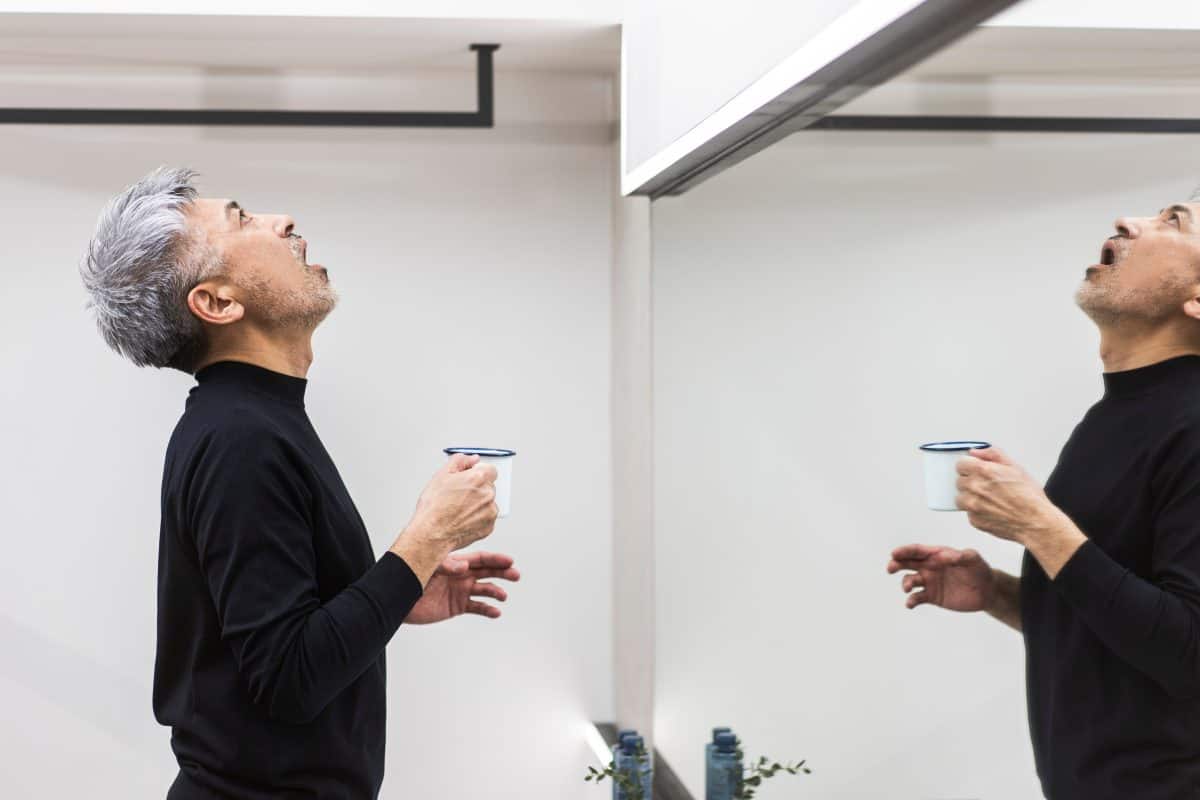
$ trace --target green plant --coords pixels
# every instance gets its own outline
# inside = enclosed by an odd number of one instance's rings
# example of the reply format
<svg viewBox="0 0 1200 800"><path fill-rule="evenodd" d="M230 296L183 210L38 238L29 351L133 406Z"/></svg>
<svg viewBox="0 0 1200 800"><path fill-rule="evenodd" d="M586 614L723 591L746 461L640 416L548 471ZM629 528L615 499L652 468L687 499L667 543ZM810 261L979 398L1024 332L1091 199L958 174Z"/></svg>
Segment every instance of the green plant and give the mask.
<svg viewBox="0 0 1200 800"><path fill-rule="evenodd" d="M736 800L751 800L763 782L783 772L793 775L804 774L811 774L812 770L806 766L806 760L802 760L795 764L790 763L784 764L772 761L765 756L761 756L756 762L752 762L739 779L733 795ZM736 758L738 763L745 763L745 757L740 738L737 742Z"/></svg>
<svg viewBox="0 0 1200 800"><path fill-rule="evenodd" d="M785 772L791 775L811 774L812 770L806 766L806 759L794 764L774 762L763 756L750 765L739 778L733 796L737 800L752 800L764 781ZM600 783L606 778L610 778L621 788L626 800L645 800L639 775L641 768L649 759L644 746L638 748L634 755L635 770L631 773L617 771L615 761L610 761L603 771L589 766L585 781ZM737 742L736 758L738 763L745 763L745 758L740 738Z"/></svg>
<svg viewBox="0 0 1200 800"><path fill-rule="evenodd" d="M633 756L635 769L628 771L617 771L615 761L611 761L603 770L598 770L594 767L589 766L584 780L589 782L594 781L599 784L606 778L612 779L620 788L627 800L645 800L642 785L640 778L642 767L650 760L644 745L638 747Z"/></svg>

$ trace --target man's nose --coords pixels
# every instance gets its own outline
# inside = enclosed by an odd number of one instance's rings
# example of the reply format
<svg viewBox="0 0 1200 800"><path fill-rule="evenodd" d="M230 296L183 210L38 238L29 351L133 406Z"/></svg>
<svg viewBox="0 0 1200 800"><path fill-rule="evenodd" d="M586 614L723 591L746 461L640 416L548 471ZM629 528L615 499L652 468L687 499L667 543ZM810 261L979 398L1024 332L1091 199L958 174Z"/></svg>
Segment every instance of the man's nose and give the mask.
<svg viewBox="0 0 1200 800"><path fill-rule="evenodd" d="M1141 222L1138 218L1121 217L1115 221L1114 226L1119 235L1129 238L1136 238L1140 235L1141 229Z"/></svg>
<svg viewBox="0 0 1200 800"><path fill-rule="evenodd" d="M274 215L272 228L279 236L284 237L288 236L292 233L295 226L293 218L286 214L284 215Z"/></svg>

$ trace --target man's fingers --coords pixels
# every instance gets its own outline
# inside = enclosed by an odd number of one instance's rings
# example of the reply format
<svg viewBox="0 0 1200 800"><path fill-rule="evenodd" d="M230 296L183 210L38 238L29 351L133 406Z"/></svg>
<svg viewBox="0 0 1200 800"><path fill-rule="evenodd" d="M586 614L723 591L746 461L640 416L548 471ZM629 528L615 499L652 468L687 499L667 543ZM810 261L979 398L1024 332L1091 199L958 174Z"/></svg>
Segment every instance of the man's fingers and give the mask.
<svg viewBox="0 0 1200 800"><path fill-rule="evenodd" d="M1015 464L1012 460L1005 452L995 446L986 448L969 450L971 456L981 460L1010 465Z"/></svg>
<svg viewBox="0 0 1200 800"><path fill-rule="evenodd" d="M469 601L465 609L466 613L483 616L492 619L500 618L501 614L500 609L483 602L475 601Z"/></svg>
<svg viewBox="0 0 1200 800"><path fill-rule="evenodd" d="M514 567L514 558L506 554L477 551L469 553L456 553L451 557L467 564L473 577L477 579L489 579L496 578L508 581L517 582L521 577L520 571Z"/></svg>
<svg viewBox="0 0 1200 800"><path fill-rule="evenodd" d="M478 582L472 587L471 594L472 597L487 597L504 603L508 597L507 592L501 587L494 584L483 582Z"/></svg>
<svg viewBox="0 0 1200 800"><path fill-rule="evenodd" d="M480 483L494 484L498 476L498 472L495 466L485 463L477 463L470 468L472 472L476 474Z"/></svg>
<svg viewBox="0 0 1200 800"><path fill-rule="evenodd" d="M488 568L495 569L506 569L512 566L514 562L513 557L505 554L477 551L468 553L456 553L455 557L466 561L472 569Z"/></svg>
<svg viewBox="0 0 1200 800"><path fill-rule="evenodd" d="M887 573L892 574L907 570L915 571L924 570L933 570L964 563L970 558L964 558L964 552L948 548L943 548L926 558L897 560L893 559L887 564Z"/></svg>
<svg viewBox="0 0 1200 800"><path fill-rule="evenodd" d="M455 473L465 471L470 469L478 463L481 458L477 455L468 455L460 453L453 454L447 463L445 470L450 473Z"/></svg>
<svg viewBox="0 0 1200 800"><path fill-rule="evenodd" d="M964 476L968 476L978 474L985 469L982 459L969 455L961 458L956 462L956 470L959 475Z"/></svg>
<svg viewBox="0 0 1200 800"><path fill-rule="evenodd" d="M952 563L956 565L961 565L969 563L972 561L981 559L980 553L973 549L967 549L957 553Z"/></svg>
<svg viewBox="0 0 1200 800"><path fill-rule="evenodd" d="M458 559L453 557L448 557L438 567L438 573L451 576L463 576L471 572L470 567L467 561Z"/></svg>
<svg viewBox="0 0 1200 800"><path fill-rule="evenodd" d="M911 544L896 548L891 554L892 560L900 562L906 561L923 560L943 549L939 547L921 544Z"/></svg>
<svg viewBox="0 0 1200 800"><path fill-rule="evenodd" d="M518 582L520 579L520 573L515 567L503 570L495 569L482 569L472 570L472 574L477 580L488 579L499 579L512 582Z"/></svg>
<svg viewBox="0 0 1200 800"><path fill-rule="evenodd" d="M915 588L925 587L925 580L918 574L907 574L902 579L902 588L905 593L909 593Z"/></svg>
<svg viewBox="0 0 1200 800"><path fill-rule="evenodd" d="M927 590L922 589L921 591L915 592L909 595L906 601L906 607L909 609L913 609L922 604L930 602L930 599Z"/></svg>

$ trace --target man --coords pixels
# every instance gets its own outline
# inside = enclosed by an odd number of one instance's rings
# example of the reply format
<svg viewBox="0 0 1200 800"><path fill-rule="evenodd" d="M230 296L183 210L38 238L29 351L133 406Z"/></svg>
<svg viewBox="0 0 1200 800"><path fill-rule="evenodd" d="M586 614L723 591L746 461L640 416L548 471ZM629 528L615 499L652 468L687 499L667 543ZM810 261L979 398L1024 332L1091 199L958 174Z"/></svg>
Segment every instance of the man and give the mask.
<svg viewBox="0 0 1200 800"><path fill-rule="evenodd" d="M999 449L977 450L959 461L958 502L975 528L1026 547L1020 578L990 568L976 551L917 545L897 548L887 568L890 573L906 571L901 583L910 609L927 603L958 611L983 611L1023 633L1027 656L1027 702L1034 754L1043 791L1051 800L1123 798L1162 800L1200 797L1200 202L1173 205L1154 217L1118 219L1115 235L1104 243L1099 263L1088 268L1075 300L1099 328L1104 393L1071 434L1044 489Z"/></svg>
<svg viewBox="0 0 1200 800"><path fill-rule="evenodd" d="M498 554L457 552L491 533L496 517L494 468L463 456L452 459L424 489L410 522L377 561L362 520L303 408L313 332L337 302L326 268L306 262L306 245L288 216L250 213L232 201L198 198L190 169L158 169L115 198L104 210L80 270L106 342L140 366L173 367L197 377L168 446L162 484L158 592L158 635L153 701L157 720L172 727L172 746L181 769L167 796L173 800L220 798L375 798L383 781L385 721L385 646L400 625L434 623L465 613L496 618L500 610L477 597L505 601L506 591L486 579L519 580L512 558Z"/></svg>

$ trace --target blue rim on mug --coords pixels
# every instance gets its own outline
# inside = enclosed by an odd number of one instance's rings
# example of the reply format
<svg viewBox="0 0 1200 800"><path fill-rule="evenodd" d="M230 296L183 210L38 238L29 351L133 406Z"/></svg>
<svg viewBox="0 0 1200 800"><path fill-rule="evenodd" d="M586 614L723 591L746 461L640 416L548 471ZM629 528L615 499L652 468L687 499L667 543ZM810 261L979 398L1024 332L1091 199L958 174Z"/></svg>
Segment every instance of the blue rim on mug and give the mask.
<svg viewBox="0 0 1200 800"><path fill-rule="evenodd" d="M449 447L442 451L447 455L461 454L468 455L478 455L482 457L511 457L516 455L515 451L506 449L471 447Z"/></svg>
<svg viewBox="0 0 1200 800"><path fill-rule="evenodd" d="M991 447L990 443L981 441L971 440L964 441L955 441L935 442L923 444L919 446L920 450L928 452L965 452L974 449L986 449Z"/></svg>

